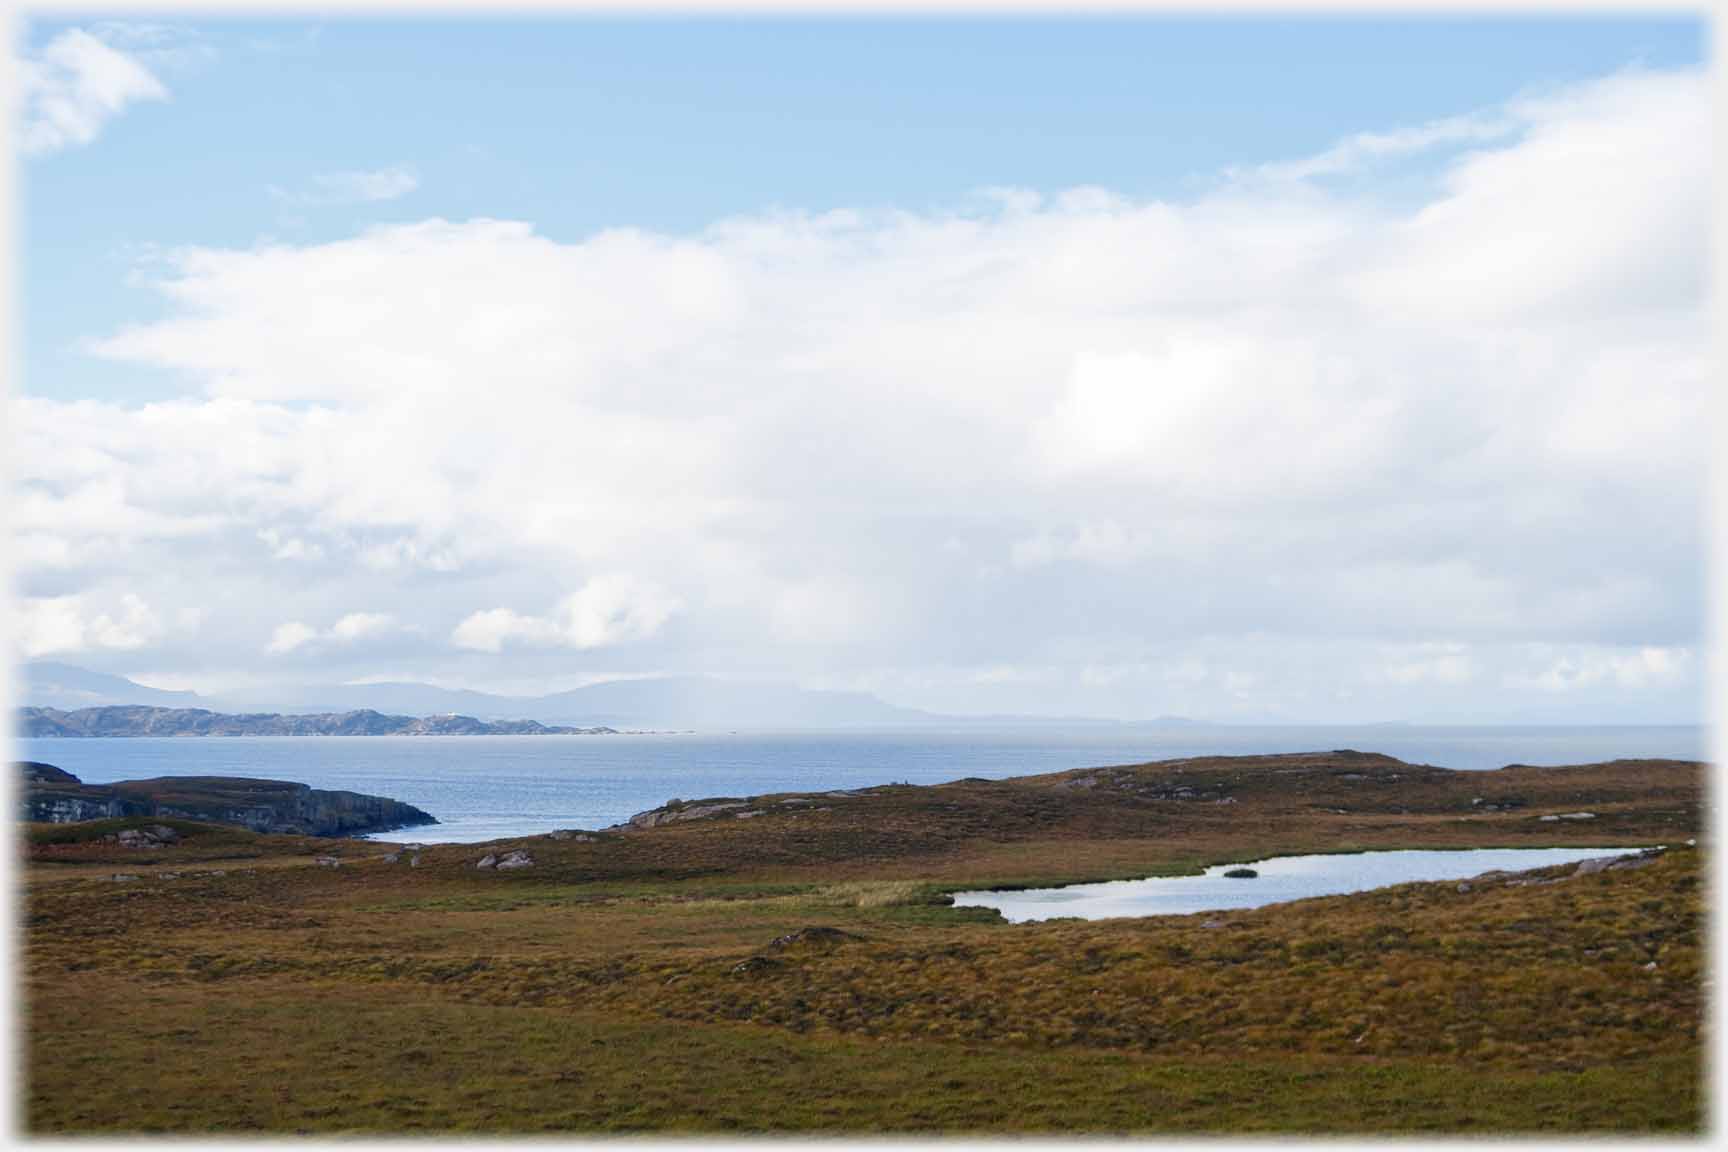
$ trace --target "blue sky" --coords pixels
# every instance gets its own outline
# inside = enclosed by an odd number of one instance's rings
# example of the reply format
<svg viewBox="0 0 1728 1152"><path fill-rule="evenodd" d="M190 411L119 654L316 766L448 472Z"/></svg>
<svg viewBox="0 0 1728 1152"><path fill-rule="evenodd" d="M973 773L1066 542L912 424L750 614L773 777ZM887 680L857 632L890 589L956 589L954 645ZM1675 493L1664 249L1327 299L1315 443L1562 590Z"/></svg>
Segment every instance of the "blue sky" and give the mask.
<svg viewBox="0 0 1728 1152"><path fill-rule="evenodd" d="M1706 300L1710 149L1704 22L1693 19L1269 19L1219 19L142 21L69 18L31 26L20 45L24 380L15 439L17 581L24 652L201 691L382 678L533 693L624 675L701 674L867 692L934 711L1298 721L1687 722L1702 716L1710 344Z"/></svg>
<svg viewBox="0 0 1728 1152"><path fill-rule="evenodd" d="M948 208L993 185L1051 191L1093 183L1132 196L1181 197L1215 181L1221 169L1307 155L1350 133L1424 122L1639 64L1657 68L1696 65L1705 55L1706 25L1693 18L1435 19L1161 19L1122 20L621 20L261 23L172 21L179 58L158 70L173 99L139 106L104 130L100 146L31 157L22 165L25 385L33 394L141 399L180 390L179 382L134 364L119 369L80 354L81 341L159 312L155 296L126 276L137 252L152 246L245 245L267 236L299 243L332 239L369 223L482 216L532 221L543 234L565 241L617 225L683 231L760 209ZM303 191L319 172L408 167L419 185L402 199L370 204L286 205L269 190ZM29 25L27 50L79 21Z"/></svg>

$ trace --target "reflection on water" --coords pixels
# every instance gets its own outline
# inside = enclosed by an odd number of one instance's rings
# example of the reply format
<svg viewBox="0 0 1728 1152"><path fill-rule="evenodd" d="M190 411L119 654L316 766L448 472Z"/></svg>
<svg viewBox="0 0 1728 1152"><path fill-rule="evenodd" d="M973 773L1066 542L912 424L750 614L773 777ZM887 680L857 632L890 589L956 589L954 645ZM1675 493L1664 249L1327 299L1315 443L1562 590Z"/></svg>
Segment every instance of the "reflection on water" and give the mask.
<svg viewBox="0 0 1728 1152"><path fill-rule="evenodd" d="M1210 867L1202 875L1156 878L1015 891L979 891L955 893L955 905L997 908L1012 923L1067 917L1088 919L1183 914L1214 910L1243 909L1319 896L1344 894L1410 882L1466 879L1493 870L1516 871L1638 851L1634 848L1554 848L1546 849L1413 850L1281 857L1247 863L1258 875L1253 878L1227 878L1225 872L1245 866L1237 862Z"/></svg>

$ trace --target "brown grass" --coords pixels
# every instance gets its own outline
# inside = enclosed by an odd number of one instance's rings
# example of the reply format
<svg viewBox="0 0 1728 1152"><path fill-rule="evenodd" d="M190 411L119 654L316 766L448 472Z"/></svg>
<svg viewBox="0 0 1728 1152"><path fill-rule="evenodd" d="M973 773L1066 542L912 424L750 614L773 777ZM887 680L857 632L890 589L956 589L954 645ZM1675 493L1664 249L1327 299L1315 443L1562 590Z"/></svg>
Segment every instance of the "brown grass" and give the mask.
<svg viewBox="0 0 1728 1152"><path fill-rule="evenodd" d="M1440 776L1399 765L1289 760L1150 767L1078 788L1075 774L838 798L830 811L683 824L581 844L528 838L537 867L503 875L470 867L487 846L435 846L417 869L383 863L379 846L192 828L184 845L141 853L67 830L33 830L26 905L27 1123L32 1131L752 1130L923 1131L1695 1131L1701 1122L1702 909L1699 852L1677 849L1653 866L1529 885L1417 885L1224 915L1208 929L1205 916L1009 925L987 910L945 907L940 892L993 879L1029 882L1144 874L1306 849L1682 841L1696 835L1700 767L1660 763ZM1234 805L1161 798L1177 778L1233 788ZM1485 794L1521 800L1525 808L1485 815L1465 810ZM1597 822L1537 822L1534 813L1599 811ZM809 926L841 929L781 946L771 943ZM311 860L335 847L346 862L333 870Z"/></svg>

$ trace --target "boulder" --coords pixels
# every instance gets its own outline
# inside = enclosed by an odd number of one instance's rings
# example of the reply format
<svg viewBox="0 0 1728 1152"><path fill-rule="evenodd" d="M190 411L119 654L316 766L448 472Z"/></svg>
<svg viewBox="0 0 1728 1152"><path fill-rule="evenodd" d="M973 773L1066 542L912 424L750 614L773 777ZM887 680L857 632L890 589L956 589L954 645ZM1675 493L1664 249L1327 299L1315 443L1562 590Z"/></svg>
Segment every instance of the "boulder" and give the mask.
<svg viewBox="0 0 1728 1152"><path fill-rule="evenodd" d="M757 955L748 958L733 966L732 973L744 974L770 971L783 967L783 962L769 957Z"/></svg>
<svg viewBox="0 0 1728 1152"><path fill-rule="evenodd" d="M498 862L498 857L494 854L488 853L475 863L474 867L477 869L491 869L495 868Z"/></svg>
<svg viewBox="0 0 1728 1152"><path fill-rule="evenodd" d="M534 865L534 860L528 852L521 850L515 850L504 855L496 864L496 868L500 870L530 867Z"/></svg>
<svg viewBox="0 0 1728 1152"><path fill-rule="evenodd" d="M771 951L783 951L790 948L803 946L826 950L850 941L858 940L863 938L852 933L826 926L814 926L803 928L774 940L768 946Z"/></svg>
<svg viewBox="0 0 1728 1152"><path fill-rule="evenodd" d="M674 823L708 818L746 807L748 803L743 800L685 804L675 799L666 806L632 815L627 822L626 827L641 829L652 828Z"/></svg>

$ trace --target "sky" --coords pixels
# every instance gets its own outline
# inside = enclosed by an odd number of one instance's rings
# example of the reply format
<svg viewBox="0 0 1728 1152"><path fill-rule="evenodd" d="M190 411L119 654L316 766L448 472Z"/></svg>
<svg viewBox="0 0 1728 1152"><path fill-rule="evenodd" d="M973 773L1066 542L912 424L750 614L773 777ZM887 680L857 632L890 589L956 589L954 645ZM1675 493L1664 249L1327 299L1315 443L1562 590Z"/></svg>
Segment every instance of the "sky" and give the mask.
<svg viewBox="0 0 1728 1152"><path fill-rule="evenodd" d="M553 19L293 22L67 19L29 23L18 40L22 384L13 398L15 630L21 652L201 691L378 678L533 693L619 676L694 674L870 691L894 703L943 711L1330 722L1696 723L1704 709L1708 126L1704 22L1678 18L1179 18L1085 19Z"/></svg>

